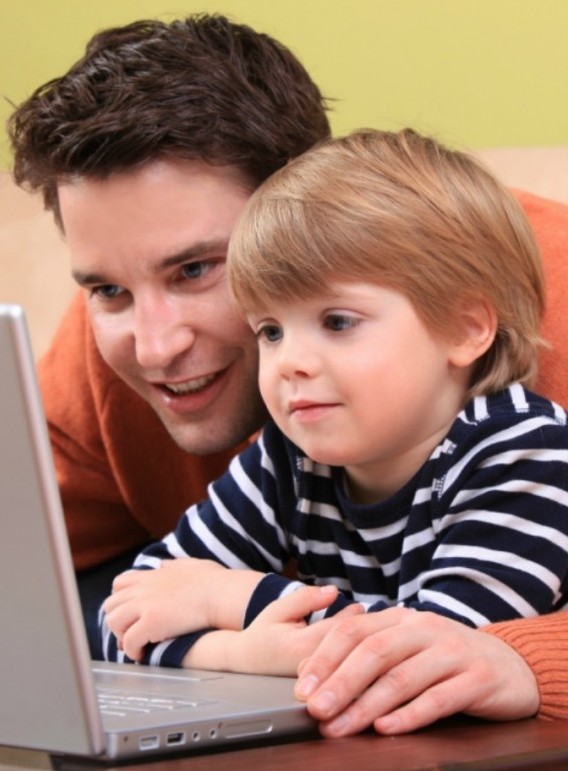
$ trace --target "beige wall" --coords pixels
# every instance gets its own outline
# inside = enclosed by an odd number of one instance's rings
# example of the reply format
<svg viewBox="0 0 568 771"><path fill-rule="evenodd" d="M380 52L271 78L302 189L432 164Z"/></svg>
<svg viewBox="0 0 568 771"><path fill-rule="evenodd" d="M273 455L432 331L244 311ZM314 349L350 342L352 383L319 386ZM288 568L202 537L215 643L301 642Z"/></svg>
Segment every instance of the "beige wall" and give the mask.
<svg viewBox="0 0 568 771"><path fill-rule="evenodd" d="M57 323L74 289L70 276L66 246L50 215L43 211L40 198L29 195L16 188L7 172L0 172L0 302L14 302L22 304L26 308L35 354L39 355L45 350ZM568 146L553 148L503 148L479 151L480 156L498 176L508 184L568 203Z"/></svg>
<svg viewBox="0 0 568 771"><path fill-rule="evenodd" d="M50 215L44 211L40 199L22 191L14 185L8 172L0 172L0 303L17 303L23 305L27 313L34 351L38 356L45 350L57 323L74 289L70 276L66 246Z"/></svg>

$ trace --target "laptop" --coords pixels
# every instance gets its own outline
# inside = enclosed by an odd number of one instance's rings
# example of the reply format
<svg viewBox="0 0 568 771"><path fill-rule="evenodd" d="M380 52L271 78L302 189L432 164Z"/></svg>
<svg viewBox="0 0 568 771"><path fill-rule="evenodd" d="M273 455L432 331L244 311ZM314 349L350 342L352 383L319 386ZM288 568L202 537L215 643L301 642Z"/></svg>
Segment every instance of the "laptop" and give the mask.
<svg viewBox="0 0 568 771"><path fill-rule="evenodd" d="M221 747L233 743L314 732L315 725L304 706L293 698L293 679L195 670L182 670L90 661L81 610L24 311L18 305L0 305L0 617L3 621L0 648L0 745L44 751L59 759L117 761Z"/></svg>

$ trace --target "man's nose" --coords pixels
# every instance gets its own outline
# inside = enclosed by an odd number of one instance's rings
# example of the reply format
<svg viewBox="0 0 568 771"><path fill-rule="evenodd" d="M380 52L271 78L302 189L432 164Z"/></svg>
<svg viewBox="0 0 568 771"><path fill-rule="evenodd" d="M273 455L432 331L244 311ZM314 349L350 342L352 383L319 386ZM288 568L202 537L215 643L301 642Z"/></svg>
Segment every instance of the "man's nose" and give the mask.
<svg viewBox="0 0 568 771"><path fill-rule="evenodd" d="M193 345L195 338L194 332L187 319L187 315L178 304L157 300L137 304L134 316L134 338L137 363L143 368L149 370L167 368L177 356L183 353Z"/></svg>

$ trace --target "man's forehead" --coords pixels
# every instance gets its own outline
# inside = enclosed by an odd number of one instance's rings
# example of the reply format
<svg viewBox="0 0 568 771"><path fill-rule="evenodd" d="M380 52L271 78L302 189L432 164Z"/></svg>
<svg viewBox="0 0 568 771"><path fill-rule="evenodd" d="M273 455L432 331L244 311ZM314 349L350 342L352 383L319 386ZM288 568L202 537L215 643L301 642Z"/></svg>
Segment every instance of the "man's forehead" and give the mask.
<svg viewBox="0 0 568 771"><path fill-rule="evenodd" d="M224 260L234 225L250 195L232 169L194 162L160 162L149 167L121 173L102 179L85 177L61 184L60 198L63 227L70 253L72 269L76 280L83 285L121 281L121 270L134 270L147 276L154 275L186 262L211 258Z"/></svg>
<svg viewBox="0 0 568 771"><path fill-rule="evenodd" d="M226 236L251 192L239 171L232 167L213 166L200 161L173 160L156 162L101 178L83 176L61 182L58 189L63 231L69 240L86 238L90 241L105 234L96 232L104 228L109 237L122 237L130 227L129 239L136 236L138 230L144 238L156 237L161 239L166 232L196 230L190 239L180 235L183 249L194 242Z"/></svg>
<svg viewBox="0 0 568 771"><path fill-rule="evenodd" d="M121 169L102 175L78 174L58 180L57 187L59 198L65 198L70 190L89 190L103 193L111 188L170 183L196 185L213 181L243 190L250 194L256 186L244 172L236 166L218 164L201 159L159 158L130 168Z"/></svg>

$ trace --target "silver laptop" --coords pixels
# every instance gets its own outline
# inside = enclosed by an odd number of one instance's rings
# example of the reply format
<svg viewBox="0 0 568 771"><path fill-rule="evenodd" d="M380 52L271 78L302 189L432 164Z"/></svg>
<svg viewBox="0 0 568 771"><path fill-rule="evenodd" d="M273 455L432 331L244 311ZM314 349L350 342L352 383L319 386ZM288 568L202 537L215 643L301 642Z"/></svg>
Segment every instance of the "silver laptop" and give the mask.
<svg viewBox="0 0 568 771"><path fill-rule="evenodd" d="M0 614L2 629L0 648L0 745L45 751L54 755L114 760L218 747L240 741L311 732L315 727L304 706L293 698L293 679L91 662L89 654L45 421L24 313L18 305L0 305Z"/></svg>

